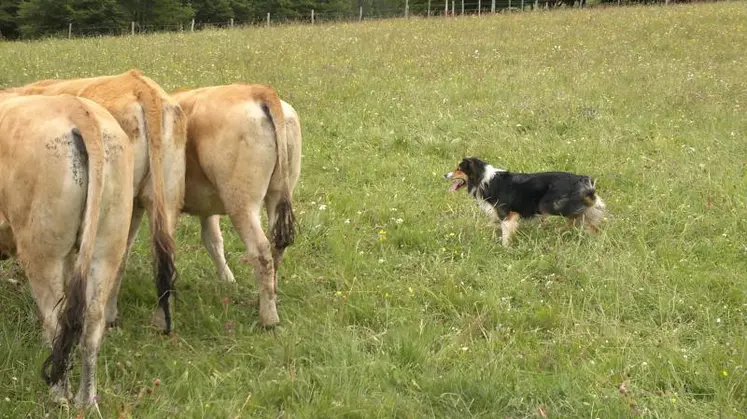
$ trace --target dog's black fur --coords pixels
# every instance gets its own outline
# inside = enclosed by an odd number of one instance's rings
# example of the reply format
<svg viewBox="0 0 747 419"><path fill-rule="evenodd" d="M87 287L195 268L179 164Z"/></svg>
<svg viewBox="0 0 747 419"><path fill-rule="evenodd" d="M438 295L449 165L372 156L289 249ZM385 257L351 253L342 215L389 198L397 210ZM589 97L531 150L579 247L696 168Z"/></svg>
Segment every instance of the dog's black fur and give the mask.
<svg viewBox="0 0 747 419"><path fill-rule="evenodd" d="M445 174L445 178L455 180L452 191L466 185L469 194L479 202L486 202L495 209L497 220L505 220L512 212L523 218L529 218L539 215L557 215L565 217L570 221L580 220L586 222L589 229L595 231L597 224L603 216L604 204L596 193L595 180L588 176L564 172L514 173L493 168L477 157L467 157L460 162L455 172Z"/></svg>

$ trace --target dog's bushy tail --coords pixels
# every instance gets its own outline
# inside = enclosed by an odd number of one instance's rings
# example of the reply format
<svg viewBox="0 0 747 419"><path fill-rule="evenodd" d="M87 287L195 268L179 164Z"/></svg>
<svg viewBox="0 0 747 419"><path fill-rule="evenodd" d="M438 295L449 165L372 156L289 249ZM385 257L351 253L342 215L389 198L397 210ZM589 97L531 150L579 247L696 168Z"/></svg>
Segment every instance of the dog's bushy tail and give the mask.
<svg viewBox="0 0 747 419"><path fill-rule="evenodd" d="M580 193L583 199L585 206L589 207L593 207L595 205L598 198L596 194L596 180L592 178L588 177L584 177L581 181L580 189Z"/></svg>
<svg viewBox="0 0 747 419"><path fill-rule="evenodd" d="M583 213L584 221L594 226L598 225L599 223L604 217L606 205L596 192L596 180L586 176L582 182L581 191L580 191L586 208Z"/></svg>

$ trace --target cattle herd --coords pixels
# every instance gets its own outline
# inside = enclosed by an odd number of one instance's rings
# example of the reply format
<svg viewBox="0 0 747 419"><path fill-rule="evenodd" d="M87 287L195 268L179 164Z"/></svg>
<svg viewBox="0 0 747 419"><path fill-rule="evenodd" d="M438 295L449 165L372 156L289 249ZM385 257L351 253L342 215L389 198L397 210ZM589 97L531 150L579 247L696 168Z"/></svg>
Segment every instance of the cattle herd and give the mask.
<svg viewBox="0 0 747 419"><path fill-rule="evenodd" d="M79 343L82 368L75 404L82 407L95 403L97 356L106 326L117 319L117 297L126 261L145 211L150 224L158 305L154 318L165 333L171 331L171 299L176 271L174 264L174 231L180 212L200 217L202 239L222 280L235 281L225 259L219 216L227 214L244 244L258 282L260 323L269 327L279 322L276 306L277 271L285 248L294 242L295 224L291 198L300 174L302 140L298 115L291 105L281 100L271 86L239 84L183 90L170 94L137 69L124 74L71 80L45 80L0 92L0 258L16 257L23 267L33 291L51 353L42 366L42 376L50 386L50 396L59 403L72 399L68 376L68 358ZM261 207L266 207L269 240L261 226Z"/></svg>

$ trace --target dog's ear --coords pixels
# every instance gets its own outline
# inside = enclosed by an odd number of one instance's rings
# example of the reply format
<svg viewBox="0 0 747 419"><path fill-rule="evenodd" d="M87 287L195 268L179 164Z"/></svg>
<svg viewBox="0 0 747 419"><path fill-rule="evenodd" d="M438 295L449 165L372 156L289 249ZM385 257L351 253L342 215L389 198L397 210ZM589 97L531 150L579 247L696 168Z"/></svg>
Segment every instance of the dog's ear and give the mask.
<svg viewBox="0 0 747 419"><path fill-rule="evenodd" d="M477 159L473 157L466 157L463 161L465 164L465 171L469 174L474 174L477 170Z"/></svg>

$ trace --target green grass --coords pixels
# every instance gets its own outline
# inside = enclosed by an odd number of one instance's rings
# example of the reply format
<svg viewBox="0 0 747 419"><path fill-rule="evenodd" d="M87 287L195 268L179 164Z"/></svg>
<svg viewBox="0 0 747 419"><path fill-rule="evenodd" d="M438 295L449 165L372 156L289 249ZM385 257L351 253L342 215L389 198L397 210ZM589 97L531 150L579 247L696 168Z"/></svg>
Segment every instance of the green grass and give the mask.
<svg viewBox="0 0 747 419"><path fill-rule="evenodd" d="M747 172L747 4L730 2L687 6L611 8L459 18L245 29L136 37L0 43L0 85L17 85L42 78L93 76L140 68L168 89L243 81L270 83L300 112L305 143L302 173L295 200L302 233L282 265L278 304L282 324L271 333L258 326L255 282L249 266L238 263L244 246L225 222L226 249L239 285L220 283L199 237L199 222L183 216L178 234L180 275L174 337L161 336L149 322L156 303L144 230L129 263L120 301L121 327L106 334L99 362L100 407L103 417L172 418L417 418L590 417L735 418L747 416ZM554 231L562 219L543 229L534 222L523 223L511 249L502 248L486 217L464 193L450 194L442 177L465 155L478 155L501 167L522 171L570 170L595 176L610 213L600 235ZM0 281L0 417L71 417L77 413L50 405L38 371L46 354L29 288ZM1 264L0 278L22 278L13 263Z"/></svg>

